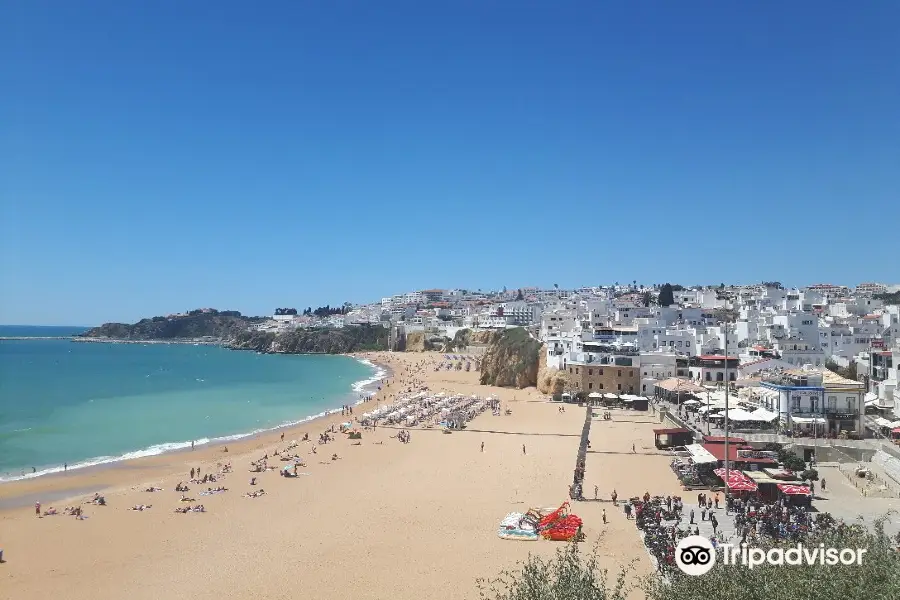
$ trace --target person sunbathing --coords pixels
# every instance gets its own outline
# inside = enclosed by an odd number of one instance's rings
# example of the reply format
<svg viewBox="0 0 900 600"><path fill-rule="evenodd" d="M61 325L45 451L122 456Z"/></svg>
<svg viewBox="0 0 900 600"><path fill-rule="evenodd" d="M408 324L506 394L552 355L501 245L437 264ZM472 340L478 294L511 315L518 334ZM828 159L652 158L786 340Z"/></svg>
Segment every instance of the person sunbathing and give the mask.
<svg viewBox="0 0 900 600"><path fill-rule="evenodd" d="M340 458L336 453L332 455L331 460L334 461L339 459Z"/></svg>
<svg viewBox="0 0 900 600"><path fill-rule="evenodd" d="M137 511L143 511L144 509L148 509L152 508L152 505L146 505L140 504L142 505L137 505L133 506L130 510Z"/></svg>
<svg viewBox="0 0 900 600"><path fill-rule="evenodd" d="M48 516L57 515L58 513L57 509L50 507L49 509L44 512L44 516Z"/></svg>
<svg viewBox="0 0 900 600"><path fill-rule="evenodd" d="M148 492L152 492L163 491L163 488L162 488L151 486L144 491Z"/></svg>
<svg viewBox="0 0 900 600"><path fill-rule="evenodd" d="M192 498L188 498L186 495L182 495L181 499L179 500L182 502L192 502L196 500Z"/></svg>

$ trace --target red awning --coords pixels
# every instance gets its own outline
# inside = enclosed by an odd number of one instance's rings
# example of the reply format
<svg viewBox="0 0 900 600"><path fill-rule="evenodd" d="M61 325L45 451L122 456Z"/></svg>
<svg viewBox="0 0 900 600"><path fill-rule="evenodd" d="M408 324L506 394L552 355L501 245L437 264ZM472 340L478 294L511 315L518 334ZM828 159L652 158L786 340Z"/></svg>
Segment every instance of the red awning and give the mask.
<svg viewBox="0 0 900 600"><path fill-rule="evenodd" d="M691 433L691 431L687 429L683 428L667 428L663 429L654 429L653 432L656 435L670 434L687 433Z"/></svg>
<svg viewBox="0 0 900 600"><path fill-rule="evenodd" d="M727 485L729 489L736 491L755 491L759 488L756 483L741 472L737 470L731 469L728 473ZM725 482L726 472L725 468L718 468L712 471Z"/></svg>
<svg viewBox="0 0 900 600"><path fill-rule="evenodd" d="M807 486L788 484L777 484L777 488L783 493L789 495L810 495L810 491Z"/></svg>
<svg viewBox="0 0 900 600"><path fill-rule="evenodd" d="M899 427L892 429L892 433L895 433L900 434L900 427Z"/></svg>

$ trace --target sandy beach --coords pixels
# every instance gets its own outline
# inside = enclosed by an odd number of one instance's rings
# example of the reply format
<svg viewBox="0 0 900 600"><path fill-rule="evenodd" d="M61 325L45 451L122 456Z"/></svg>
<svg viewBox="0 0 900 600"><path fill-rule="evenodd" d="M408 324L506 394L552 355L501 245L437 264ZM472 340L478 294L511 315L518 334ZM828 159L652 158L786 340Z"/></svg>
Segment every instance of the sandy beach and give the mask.
<svg viewBox="0 0 900 600"><path fill-rule="evenodd" d="M505 541L496 536L499 522L507 512L559 505L566 500L585 411L572 405L563 413L534 389L517 390L479 386L477 372L433 370L444 356L437 353L371 353L360 356L389 367L394 377L373 400L354 408L355 417L416 385L439 391L498 396L511 415L494 416L488 411L470 422L466 430L447 435L439 429L411 429L411 443L399 443L395 427L364 431L360 446L341 435L325 446L314 443L322 431L345 420L339 412L285 431L285 443L280 442L280 431L230 444L226 454L222 447L209 447L133 460L109 466L0 485L0 543L6 562L0 566L0 599L63 598L74 600L189 598L295 598L324 593L337 598L477 598L476 577L492 577L534 553L551 556L559 543ZM680 489L668 466L670 459L653 449L654 418L648 413L615 410L612 422L594 418L584 494L592 499L594 484L605 501L615 487L620 498L643 494L680 494ZM652 568L634 525L609 502L573 502L573 510L585 520L586 547L598 542L610 570L634 561L639 574ZM209 497L197 494L208 485L190 484L189 496L205 506L206 513L174 514L182 495L173 489L194 467L210 474L229 461L234 471L208 486L224 485L229 491ZM248 473L250 462L272 453L305 433L311 438L297 449L308 463L298 478L282 478L276 472ZM59 509L90 499L96 491L103 494L108 506L83 505L85 520L64 515L36 518L33 502ZM248 499L244 493L264 487L268 495ZM128 510L138 504L153 505L145 511ZM143 490L152 485L165 490L151 493ZM610 523L602 524L601 510L605 509ZM250 476L259 478L255 487L249 485Z"/></svg>

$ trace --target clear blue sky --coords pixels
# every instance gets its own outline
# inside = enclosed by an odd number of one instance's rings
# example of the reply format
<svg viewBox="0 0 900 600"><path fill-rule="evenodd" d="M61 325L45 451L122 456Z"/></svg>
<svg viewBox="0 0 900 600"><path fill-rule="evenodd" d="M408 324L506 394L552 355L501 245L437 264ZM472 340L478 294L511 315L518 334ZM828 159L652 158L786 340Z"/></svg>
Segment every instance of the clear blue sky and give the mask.
<svg viewBox="0 0 900 600"><path fill-rule="evenodd" d="M614 282L749 283L772 278L791 284L900 280L897 258L900 194L900 2L608 2L448 1L139 2L61 1L3 2L0 16L0 323L98 324L206 306L266 314L276 307L376 300L386 294L431 287L572 286Z"/></svg>

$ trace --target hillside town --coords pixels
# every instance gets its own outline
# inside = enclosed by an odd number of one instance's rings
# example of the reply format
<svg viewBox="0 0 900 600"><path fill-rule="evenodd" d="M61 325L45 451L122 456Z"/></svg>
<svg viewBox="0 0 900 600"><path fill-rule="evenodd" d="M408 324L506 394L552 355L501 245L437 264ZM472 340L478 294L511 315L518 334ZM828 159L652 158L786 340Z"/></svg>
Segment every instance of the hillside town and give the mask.
<svg viewBox="0 0 900 600"><path fill-rule="evenodd" d="M429 339L452 339L459 330L491 330L522 327L543 344L547 367L564 373L567 393L607 392L656 396L685 379L705 390L720 391L726 381L736 390L779 414L779 427L809 435L863 437L867 430L888 437L900 426L900 390L898 376L900 352L900 284L864 283L852 287L822 283L801 288L786 288L777 281L745 286L686 286L663 284L644 286L636 282L574 289L522 287L498 290L428 289L384 297L378 302L301 310L279 308L270 319L253 327L263 331L281 332L297 328L381 324L397 330L397 340L412 332L421 332ZM791 376L822 393L785 393L782 382ZM775 395L783 391L784 404Z"/></svg>

